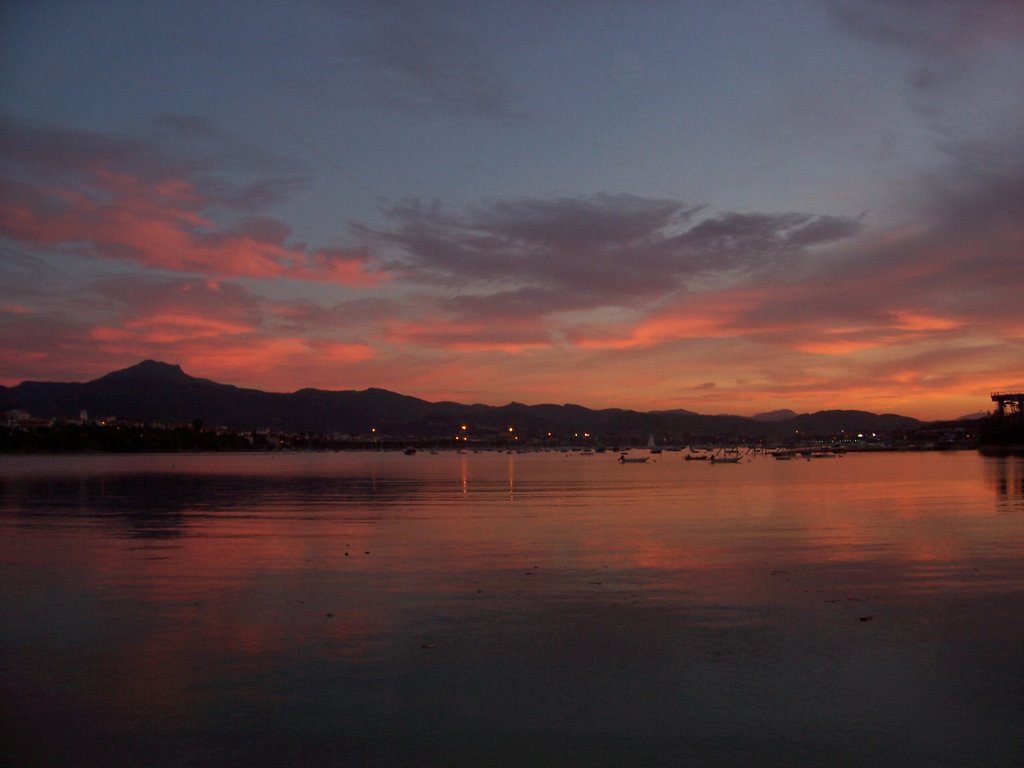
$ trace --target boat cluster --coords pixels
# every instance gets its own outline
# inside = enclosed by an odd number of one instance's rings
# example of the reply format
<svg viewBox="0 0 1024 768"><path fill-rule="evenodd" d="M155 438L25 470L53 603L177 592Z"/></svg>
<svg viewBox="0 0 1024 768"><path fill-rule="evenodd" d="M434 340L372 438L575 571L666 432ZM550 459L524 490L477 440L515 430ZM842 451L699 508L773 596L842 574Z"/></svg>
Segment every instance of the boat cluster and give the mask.
<svg viewBox="0 0 1024 768"><path fill-rule="evenodd" d="M684 461L702 461L711 464L737 464L749 457L759 455L769 456L776 460L835 458L843 455L844 451L800 448L781 448L769 449L757 447L750 447L744 450L737 447L723 447L713 448L689 447L683 455ZM587 448L520 448L498 449L472 449L472 453L495 452L511 454L544 453L560 452L567 455L571 454L585 456L606 453L608 449L600 447L595 449ZM617 462L621 464L642 464L648 462L655 456L662 454L663 448L648 448L646 455L630 455L630 449L623 450L615 449L611 452L618 452ZM416 455L417 449L411 446L404 449L405 455ZM683 448L672 447L663 449L670 452L683 452ZM455 451L459 454L468 454L469 450L461 448ZM431 454L445 453L449 451L429 450Z"/></svg>

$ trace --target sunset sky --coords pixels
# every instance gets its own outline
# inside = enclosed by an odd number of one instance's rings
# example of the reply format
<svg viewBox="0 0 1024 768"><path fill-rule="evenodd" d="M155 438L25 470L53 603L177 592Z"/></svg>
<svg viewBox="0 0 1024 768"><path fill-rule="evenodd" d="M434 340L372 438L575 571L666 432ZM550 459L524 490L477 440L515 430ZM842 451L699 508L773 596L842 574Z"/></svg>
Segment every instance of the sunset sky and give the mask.
<svg viewBox="0 0 1024 768"><path fill-rule="evenodd" d="M1024 386L1024 4L1018 0L773 0L513 2L71 2L12 0L0 8L0 384L37 380L84 381L148 358L179 364L191 375L273 391L380 387L427 399L503 404L510 400L722 413L848 408L947 419L990 408L990 391Z"/></svg>

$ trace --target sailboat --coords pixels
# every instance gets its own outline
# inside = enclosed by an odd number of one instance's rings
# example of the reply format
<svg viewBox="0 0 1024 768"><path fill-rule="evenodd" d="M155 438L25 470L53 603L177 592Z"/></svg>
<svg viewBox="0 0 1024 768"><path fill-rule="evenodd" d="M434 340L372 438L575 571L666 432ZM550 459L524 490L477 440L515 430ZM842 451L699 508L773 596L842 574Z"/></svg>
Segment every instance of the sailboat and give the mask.
<svg viewBox="0 0 1024 768"><path fill-rule="evenodd" d="M725 449L721 449L718 454L713 454L709 459L712 464L723 463L735 464L741 462L741 456L737 448L727 448Z"/></svg>
<svg viewBox="0 0 1024 768"><path fill-rule="evenodd" d="M651 454L659 454L662 452L660 448L656 447L655 440L653 434L649 434L649 439L647 443L647 448Z"/></svg>

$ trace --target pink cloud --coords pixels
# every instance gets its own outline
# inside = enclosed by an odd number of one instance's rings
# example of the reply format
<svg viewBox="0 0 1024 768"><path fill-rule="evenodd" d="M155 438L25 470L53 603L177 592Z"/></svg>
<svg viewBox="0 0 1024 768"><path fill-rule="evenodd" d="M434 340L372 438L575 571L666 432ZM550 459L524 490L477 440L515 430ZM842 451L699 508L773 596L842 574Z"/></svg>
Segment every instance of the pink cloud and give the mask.
<svg viewBox="0 0 1024 768"><path fill-rule="evenodd" d="M292 336L261 337L212 342L193 342L181 348L178 359L186 370L203 371L205 376L231 382L245 381L269 390L289 391L308 386L324 388L344 388L345 380L337 366L343 366L372 359L376 354L373 348L366 344L336 342Z"/></svg>
<svg viewBox="0 0 1024 768"><path fill-rule="evenodd" d="M8 176L0 181L0 234L38 252L60 250L89 257L132 262L148 268L218 277L279 278L363 287L375 286L389 278L365 248L310 248L289 243L290 227L268 218L234 219L242 192L212 176L201 176L192 163L182 161L177 169L173 157L142 157L136 144L119 143L76 132L38 131L5 123L0 129L10 139Z"/></svg>
<svg viewBox="0 0 1024 768"><path fill-rule="evenodd" d="M8 237L40 250L57 246L95 257L132 261L151 268L222 277L283 278L299 280L332 282L355 286L375 286L387 278L383 272L373 270L368 252L357 250L326 249L312 252L241 231L226 231L199 210L182 206L187 203L203 206L202 198L185 192L189 183L180 179L163 179L154 183L101 173L93 175L89 193L66 190L33 189L30 198L36 205L10 203L0 204L0 229Z"/></svg>

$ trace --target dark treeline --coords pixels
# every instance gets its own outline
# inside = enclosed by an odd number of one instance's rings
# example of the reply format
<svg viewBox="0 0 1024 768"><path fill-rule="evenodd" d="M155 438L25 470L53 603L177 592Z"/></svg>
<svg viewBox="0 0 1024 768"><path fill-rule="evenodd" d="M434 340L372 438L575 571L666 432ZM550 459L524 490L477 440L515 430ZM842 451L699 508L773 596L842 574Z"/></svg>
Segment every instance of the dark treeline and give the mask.
<svg viewBox="0 0 1024 768"><path fill-rule="evenodd" d="M198 451L236 451L269 450L277 447L267 435L250 436L237 433L205 431L187 427L161 428L145 426L109 426L97 424L68 424L28 428L0 428L0 452L10 453L167 452Z"/></svg>

